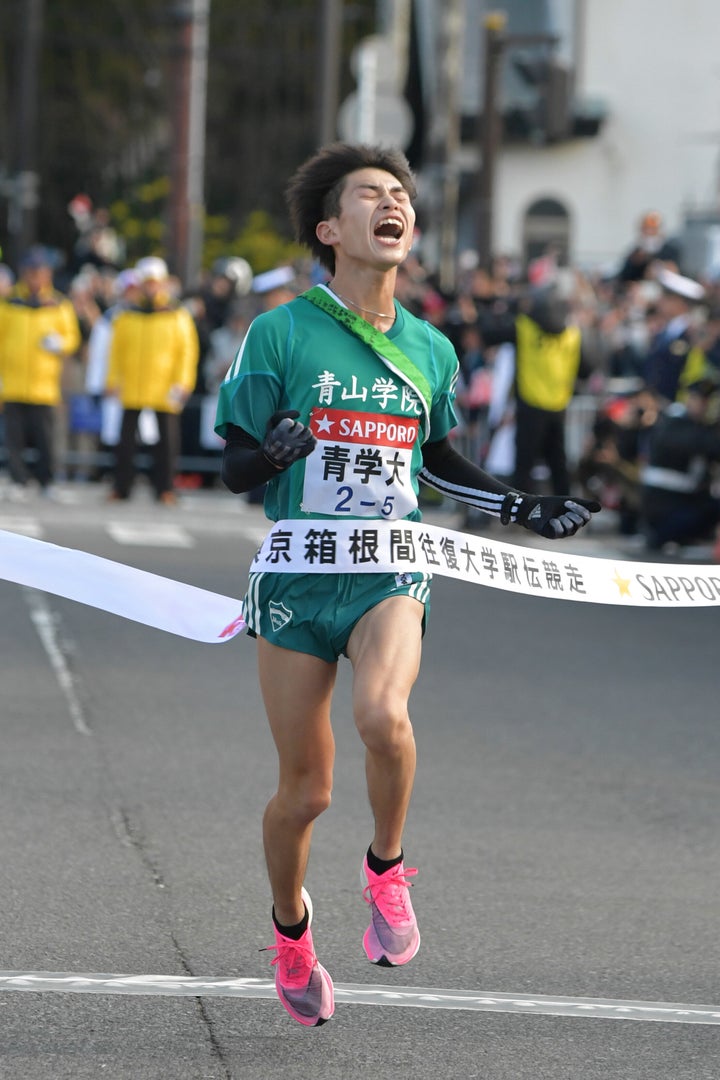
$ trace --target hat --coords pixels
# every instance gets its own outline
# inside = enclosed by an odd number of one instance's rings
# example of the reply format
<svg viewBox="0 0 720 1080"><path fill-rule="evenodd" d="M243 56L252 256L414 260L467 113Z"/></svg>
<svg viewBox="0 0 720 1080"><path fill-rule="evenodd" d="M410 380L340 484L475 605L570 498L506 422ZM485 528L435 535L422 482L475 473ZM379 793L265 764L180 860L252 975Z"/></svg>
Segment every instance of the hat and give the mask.
<svg viewBox="0 0 720 1080"><path fill-rule="evenodd" d="M251 266L244 258L231 256L216 259L212 264L211 272L214 276L225 277L234 284L236 295L243 296L248 294L251 288L253 279Z"/></svg>
<svg viewBox="0 0 720 1080"><path fill-rule="evenodd" d="M686 388L686 393L693 393L704 398L710 398L720 390L720 378L712 373L707 373L702 377L689 384Z"/></svg>
<svg viewBox="0 0 720 1080"><path fill-rule="evenodd" d="M282 266L260 274L253 279L252 290L254 293L263 294L290 284L295 278L294 270L289 266Z"/></svg>
<svg viewBox="0 0 720 1080"><path fill-rule="evenodd" d="M162 258L155 256L149 256L140 259L136 264L134 269L137 276L137 283L141 284L147 281L155 281L159 282L166 281L168 277L168 267L166 263Z"/></svg>
<svg viewBox="0 0 720 1080"><path fill-rule="evenodd" d="M691 303L699 303L705 298L705 290L700 283L664 267L657 271L657 281L666 292L679 297Z"/></svg>
<svg viewBox="0 0 720 1080"><path fill-rule="evenodd" d="M20 270L33 269L44 267L53 267L54 261L47 249L39 245L35 245L26 251L19 261L19 266Z"/></svg>
<svg viewBox="0 0 720 1080"><path fill-rule="evenodd" d="M136 286L140 283L140 279L137 270L131 268L120 271L117 275L113 283L113 287L116 294L120 295L126 291L130 287Z"/></svg>

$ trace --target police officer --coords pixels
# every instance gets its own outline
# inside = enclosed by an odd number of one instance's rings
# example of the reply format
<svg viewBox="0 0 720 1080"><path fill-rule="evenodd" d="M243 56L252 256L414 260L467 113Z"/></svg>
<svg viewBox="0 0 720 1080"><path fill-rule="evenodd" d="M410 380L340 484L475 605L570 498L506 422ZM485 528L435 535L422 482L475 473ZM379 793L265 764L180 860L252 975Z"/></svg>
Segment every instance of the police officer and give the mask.
<svg viewBox="0 0 720 1080"><path fill-rule="evenodd" d="M645 357L643 376L647 385L668 403L674 401L678 394L680 379L693 343L693 311L705 298L704 287L697 282L666 268L658 270L657 281L662 290L658 306L664 326L655 336Z"/></svg>
<svg viewBox="0 0 720 1080"><path fill-rule="evenodd" d="M648 442L648 461L641 473L641 511L648 549L659 550L667 543L684 544L709 538L720 523L720 500L713 492L712 486L714 469L720 461L720 426L717 420L720 401L720 380L715 376L709 375L689 385L685 402L668 404L651 431Z"/></svg>

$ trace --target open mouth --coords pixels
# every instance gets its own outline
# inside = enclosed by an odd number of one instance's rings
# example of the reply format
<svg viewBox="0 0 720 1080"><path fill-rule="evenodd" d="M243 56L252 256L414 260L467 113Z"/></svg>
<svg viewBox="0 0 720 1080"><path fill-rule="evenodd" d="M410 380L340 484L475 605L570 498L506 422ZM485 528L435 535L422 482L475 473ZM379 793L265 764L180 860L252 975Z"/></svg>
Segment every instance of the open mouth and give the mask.
<svg viewBox="0 0 720 1080"><path fill-rule="evenodd" d="M374 230L374 235L380 239L396 242L402 238L405 229L404 222L399 217L391 216L382 219L376 226Z"/></svg>

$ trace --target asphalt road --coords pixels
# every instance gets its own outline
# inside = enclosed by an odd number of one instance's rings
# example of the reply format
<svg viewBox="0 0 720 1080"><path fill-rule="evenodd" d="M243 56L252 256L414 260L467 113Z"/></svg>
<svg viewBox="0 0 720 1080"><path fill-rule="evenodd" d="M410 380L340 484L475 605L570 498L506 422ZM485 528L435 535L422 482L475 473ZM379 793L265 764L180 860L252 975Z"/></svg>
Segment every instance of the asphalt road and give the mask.
<svg viewBox="0 0 720 1080"><path fill-rule="evenodd" d="M411 702L420 762L406 845L407 863L420 869L413 897L423 935L420 953L404 970L375 969L360 947L366 911L359 891L359 863L371 832L363 784L363 756L349 708L349 665L343 664L334 709L338 754L333 805L316 827L308 884L315 906L314 940L322 960L339 984L363 988L392 985L525 999L503 1011L405 1007L352 1000L338 1003L335 1018L321 1029L303 1030L268 998L0 991L0 1077L15 1080L257 1080L374 1078L528 1080L715 1080L720 1074L720 1026L716 1023L652 1022L594 1016L592 1008L557 1017L526 1004L535 997L719 1006L717 927L720 910L717 609L650 611L537 600L436 579L422 673ZM0 797L0 967L4 972L99 973L269 979L269 914L259 817L274 784L274 757L255 680L253 642L243 636L223 645L199 645L77 604L0 581L2 671ZM225 594L242 596L244 573L263 523L259 512L217 492L160 514L148 503L109 509L93 491L72 505L0 506L0 529L17 529ZM112 522L136 528L135 543L119 543Z"/></svg>

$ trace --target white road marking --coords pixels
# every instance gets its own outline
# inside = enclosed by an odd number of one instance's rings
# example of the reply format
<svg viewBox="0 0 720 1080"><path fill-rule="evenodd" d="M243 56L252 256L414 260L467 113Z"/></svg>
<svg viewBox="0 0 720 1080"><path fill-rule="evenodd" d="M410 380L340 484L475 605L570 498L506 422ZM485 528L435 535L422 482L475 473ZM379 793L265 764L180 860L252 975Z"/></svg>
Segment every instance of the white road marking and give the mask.
<svg viewBox="0 0 720 1080"><path fill-rule="evenodd" d="M133 524L122 522L108 522L107 530L112 539L124 545L162 547L185 548L191 548L195 546L195 541L185 528L171 524Z"/></svg>
<svg viewBox="0 0 720 1080"><path fill-rule="evenodd" d="M271 523L268 521L266 525L252 526L254 525L242 525L237 533L244 538L252 541L260 546L269 530Z"/></svg>
<svg viewBox="0 0 720 1080"><path fill-rule="evenodd" d="M27 536L34 539L42 539L44 535L44 529L40 522L36 519L24 517L7 517L3 516L0 520L0 526L3 530L14 533Z"/></svg>
<svg viewBox="0 0 720 1080"><path fill-rule="evenodd" d="M370 1005L560 1016L582 1019L593 1018L720 1025L720 1007L623 1000L520 995L380 985L344 984L335 983L335 997L338 1004ZM177 976L0 971L0 992L40 992L202 997L223 997L275 999L274 981L254 978L212 978Z"/></svg>
<svg viewBox="0 0 720 1080"><path fill-rule="evenodd" d="M54 615L44 594L29 588L22 588L30 611L30 616L50 662L67 705L75 730L83 736L93 734L86 722L84 710L77 694L74 677L67 663L58 631L58 617Z"/></svg>

